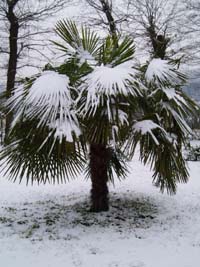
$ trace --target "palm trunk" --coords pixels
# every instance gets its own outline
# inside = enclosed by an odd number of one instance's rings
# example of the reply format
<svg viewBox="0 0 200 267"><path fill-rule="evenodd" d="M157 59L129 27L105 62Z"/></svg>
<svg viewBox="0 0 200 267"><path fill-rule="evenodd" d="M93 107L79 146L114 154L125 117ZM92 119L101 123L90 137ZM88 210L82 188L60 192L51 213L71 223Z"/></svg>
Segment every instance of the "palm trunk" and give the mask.
<svg viewBox="0 0 200 267"><path fill-rule="evenodd" d="M108 188L107 184L108 180L108 176L107 172L109 160L109 151L105 145L99 144L91 144L90 149L90 162L91 180L92 184L91 195L91 200L92 204L91 207L91 211L96 212L104 211L108 211L109 207Z"/></svg>

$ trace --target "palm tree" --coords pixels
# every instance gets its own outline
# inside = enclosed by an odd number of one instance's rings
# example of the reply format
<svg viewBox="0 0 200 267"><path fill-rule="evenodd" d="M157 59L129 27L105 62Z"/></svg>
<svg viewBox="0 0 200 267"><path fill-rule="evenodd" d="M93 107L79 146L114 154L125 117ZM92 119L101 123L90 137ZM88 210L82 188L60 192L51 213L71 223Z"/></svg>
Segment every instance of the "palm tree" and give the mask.
<svg viewBox="0 0 200 267"><path fill-rule="evenodd" d="M190 129L183 118L194 110L195 104L182 92L181 87L185 81L185 77L178 70L175 62L159 59L152 59L147 65L140 67L133 63L135 49L132 38L126 37L122 40L116 36L108 37L102 40L95 33L84 27L79 31L75 23L68 21L59 21L56 27L56 32L64 42L60 43L54 42L65 54L64 63L58 67L47 66L41 74L30 78L14 91L6 106L15 115L9 137L0 155L4 173L13 180L26 178L28 182L63 182L85 169L92 182L91 199L91 210L96 212L108 210L108 181L114 182L114 172L120 180L127 175L127 161L133 157L136 147L139 143L141 161L145 164L149 163L154 172L153 181L162 191L166 188L169 193L176 193L176 182L186 182L188 178L188 172L181 151L182 146Z"/></svg>

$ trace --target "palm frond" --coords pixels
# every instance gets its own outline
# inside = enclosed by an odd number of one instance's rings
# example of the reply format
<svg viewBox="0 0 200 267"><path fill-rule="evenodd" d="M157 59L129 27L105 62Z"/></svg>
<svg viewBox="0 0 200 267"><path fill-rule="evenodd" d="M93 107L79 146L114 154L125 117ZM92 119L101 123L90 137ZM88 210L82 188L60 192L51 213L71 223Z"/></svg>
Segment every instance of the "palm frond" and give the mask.
<svg viewBox="0 0 200 267"><path fill-rule="evenodd" d="M0 153L0 161L2 166L1 171L4 176L14 181L19 180L19 182L26 180L27 184L36 182L39 183L63 183L74 177L83 169L85 162L85 158L84 153L85 147L81 145L78 141L75 143L68 142L63 139L61 143L57 137L56 141L54 136L49 134L49 130L46 128L35 130L37 126L37 122L32 120L33 121L22 121L15 126L9 137L9 144L4 147L3 148Z"/></svg>
<svg viewBox="0 0 200 267"><path fill-rule="evenodd" d="M78 29L76 25L73 21L67 20L61 20L57 22L55 30L58 35L66 42L66 44L70 45L72 48L77 49L77 47L81 47L81 38Z"/></svg>
<svg viewBox="0 0 200 267"><path fill-rule="evenodd" d="M91 62L95 62L95 59L98 53L99 47L99 38L97 34L86 27L82 27L80 33L79 31L75 23L75 22L68 20L62 20L62 21L57 22L55 32L61 37L65 43L66 44L61 44L57 42L54 42L55 46L56 45L63 51L70 54L76 54L76 55L81 61L82 62L86 61Z"/></svg>
<svg viewBox="0 0 200 267"><path fill-rule="evenodd" d="M146 71L144 67L146 82L144 78L145 87L149 89L143 92L142 97L138 96L138 102L140 110L135 121L131 117L132 123L128 133L127 134L127 142L125 148L127 154L131 157L133 156L137 145L139 145L141 161L145 164L149 164L153 172L153 183L160 188L162 192L166 189L171 194L176 192L177 182L187 182L189 176L186 164L182 155L182 146L191 130L186 121L187 116L195 111L197 105L181 91L181 86L185 80L184 75L177 71L176 67L171 65L171 63L160 59L153 59Z"/></svg>
<svg viewBox="0 0 200 267"><path fill-rule="evenodd" d="M15 119L13 124L13 128L19 119L20 120L22 116L27 120L38 120L37 129L41 127L48 126L50 132L54 132L55 139L59 138L62 141L63 138L72 143L74 134L76 137L80 136L81 132L77 118L74 110L73 109L73 101L70 90L71 90L69 78L65 75L59 74L53 71L44 71L42 75L27 85L27 84L21 86L15 90L14 94L8 101L8 105L10 109L15 111Z"/></svg>
<svg viewBox="0 0 200 267"><path fill-rule="evenodd" d="M153 83L157 84L158 86L165 87L170 87L174 85L175 86L184 84L186 80L186 76L183 73L179 72L173 62L168 61L157 58L153 58L149 63L146 70L145 77L146 79L150 84Z"/></svg>
<svg viewBox="0 0 200 267"><path fill-rule="evenodd" d="M166 189L169 194L173 194L176 193L177 185L177 183L185 183L188 181L189 177L189 173L184 159L181 151L179 147L174 147L174 145L169 143L165 145L162 144L156 154L154 152L154 158L152 154L151 162L148 162L151 164L153 172L153 181L156 186L160 188L160 189L162 193ZM147 160L147 157L142 160ZM150 156L149 154L149 158L150 160Z"/></svg>
<svg viewBox="0 0 200 267"><path fill-rule="evenodd" d="M132 96L136 97L141 94L142 89L143 91L143 86L137 76L137 71L130 66L124 65L125 63L114 67L104 66L105 65L95 67L93 71L87 75L82 79L82 83L79 87L80 97L77 101L80 105L79 106L79 113L84 116L94 116L98 107L106 108L108 116L112 122L113 119L111 113L114 106L116 107L118 106L114 104L119 97L127 98L132 95Z"/></svg>
<svg viewBox="0 0 200 267"><path fill-rule="evenodd" d="M138 129L133 131L128 140L125 149L126 153L131 157L132 157L135 151L137 145L139 145L140 155L140 159L145 165L148 164L153 171L153 180L155 185L159 187L162 193L165 189L171 194L176 192L176 187L178 182L187 182L189 177L188 171L184 160L182 154L181 148L181 144L177 136L167 132L162 127L157 124L153 122L147 125L147 121L141 121L139 125L136 123L135 127Z"/></svg>
<svg viewBox="0 0 200 267"><path fill-rule="evenodd" d="M117 41L110 36L108 36L105 40L100 49L99 50L99 63L105 65L109 65L113 67L124 63L133 59L135 51L134 40L126 36L121 42L117 36Z"/></svg>
<svg viewBox="0 0 200 267"><path fill-rule="evenodd" d="M110 153L111 155L108 167L108 178L110 182L114 184L115 177L120 180L122 180L126 178L128 174L129 173L127 164L128 160L125 156L123 152L119 149L115 150L111 148L110 149Z"/></svg>
<svg viewBox="0 0 200 267"><path fill-rule="evenodd" d="M80 64L79 59L75 58L71 58L56 68L59 74L63 74L69 77L70 79L70 86L74 87L78 87L82 78L84 77L92 71L92 69L88 63L87 65L87 62L82 63L84 64ZM73 100L75 97L72 96Z"/></svg>

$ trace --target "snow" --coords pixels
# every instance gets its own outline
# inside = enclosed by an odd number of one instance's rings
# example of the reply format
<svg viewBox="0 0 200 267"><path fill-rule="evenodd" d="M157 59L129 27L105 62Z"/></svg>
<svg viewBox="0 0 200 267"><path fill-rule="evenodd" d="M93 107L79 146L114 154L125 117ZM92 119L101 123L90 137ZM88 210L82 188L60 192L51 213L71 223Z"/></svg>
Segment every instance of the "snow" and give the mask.
<svg viewBox="0 0 200 267"><path fill-rule="evenodd" d="M195 267L199 265L200 257L200 183L199 179L200 163L196 162L189 163L191 179L187 185L180 185L177 195L172 197L160 194L156 188L151 185L151 173L148 168L144 167L134 158L129 176L126 181L120 183L116 181L115 187L110 186L110 199L111 209L108 213L92 214L87 212L89 199L90 182L83 179L83 175L78 176L76 180L64 185L55 186L51 185L27 187L23 185L13 184L1 177L0 182L0 262L2 267L36 267L65 267L173 267ZM42 107L51 104L65 113L58 118L48 107L41 118L41 124L48 118L50 128L56 129L55 137L61 139L64 135L68 141L72 141L72 130L78 136L80 132L76 118L71 109L71 97L68 91L69 82L67 77L53 72L44 72L31 88L30 93L27 97L31 106L35 107L35 114L40 114ZM120 65L114 68L107 66L99 66L85 82L91 85L88 91L88 103L94 107L100 103L99 99L102 93L112 96L121 91L123 94L134 93L129 91L129 81L136 73L131 67L127 73ZM160 81L167 79L176 79L167 60L153 59L149 64L146 74L146 79L150 82L157 77ZM135 123L135 129L143 134L149 133L153 134L152 130L159 126L151 121ZM19 104L23 96L23 86L14 95L16 101L13 107L18 109L16 121L23 109ZM94 59L85 50L81 50L79 54L82 63L87 60L93 63ZM174 93L173 89L166 89L165 92L169 100L173 98L183 103L183 99ZM120 116L122 122L126 122L126 116L121 111ZM63 97L61 104L57 98L60 93ZM117 127L113 125L113 136L117 131ZM63 103L69 108L61 109ZM73 17L76 12L67 12ZM116 87L117 82L122 87ZM103 83L99 82L103 76Z"/></svg>
<svg viewBox="0 0 200 267"><path fill-rule="evenodd" d="M97 64L97 63L95 59L91 54L91 53L86 50L83 49L83 47L79 47L77 48L78 56L79 60L80 58L80 62L81 64L85 63L86 60L88 64L92 66Z"/></svg>
<svg viewBox="0 0 200 267"><path fill-rule="evenodd" d="M134 94L134 93L130 85L130 81L134 80L134 77L136 73L136 70L132 68L125 63L115 66L116 67L111 67L107 65L103 65L95 67L93 72L89 74L86 78L85 82L88 86L87 87L90 95L93 96L94 93L98 93L102 94L103 93L107 95L115 95L118 93L120 93L124 95L128 95L128 93Z"/></svg>
<svg viewBox="0 0 200 267"><path fill-rule="evenodd" d="M136 82L140 82L135 78L136 70L131 66L130 62L127 62L113 67L107 65L103 65L94 67L93 71L85 77L83 79L82 84L79 90L84 94L86 91L87 95L87 99L83 106L81 111L83 114L88 112L92 108L93 112L95 112L96 108L102 104L105 94L108 98L107 108L109 113L110 98L119 94L122 94L126 96L130 94L136 95L135 89L133 85L135 81Z"/></svg>
<svg viewBox="0 0 200 267"><path fill-rule="evenodd" d="M39 127L48 123L49 129L56 130L54 134L55 139L59 138L61 141L64 136L68 142L73 142L73 132L78 137L81 133L77 118L73 109L73 101L71 97L70 92L69 78L65 75L58 74L54 71L45 71L36 79L28 90L28 93L25 91L23 86L19 86L15 91L14 96L10 98L9 103L12 109L17 109L17 115L16 113L15 124L17 121L19 117L20 119L21 112L25 111L26 116L30 119L34 119L35 118L39 119L38 126Z"/></svg>
<svg viewBox="0 0 200 267"><path fill-rule="evenodd" d="M103 212L99 214L92 214L87 212L89 199L90 182L84 180L82 175L75 180L65 185L55 186L51 185L27 187L23 185L13 184L1 177L0 182L0 261L2 267L36 267L53 267L57 266L62 267L150 267L195 267L199 265L200 257L199 249L200 245L200 182L199 178L200 162L189 162L191 177L189 183L179 185L177 195L173 196L163 195L151 184L151 173L147 167L143 167L135 156L130 165L130 175L125 181L121 182L116 181L115 187L110 185L110 196L111 208L109 212Z"/></svg>
<svg viewBox="0 0 200 267"><path fill-rule="evenodd" d="M173 69L173 65L168 62L170 61L159 59L161 58L155 58L151 60L146 71L145 76L146 80L149 82L155 81L160 82L167 81L165 80L172 82L177 82L178 78L176 73Z"/></svg>
<svg viewBox="0 0 200 267"><path fill-rule="evenodd" d="M134 123L133 127L133 131L135 132L139 132L143 135L148 134L146 133L150 134L156 144L159 145L159 143L156 137L153 133L152 130L156 129L157 128L161 130L164 134L165 135L167 135L166 131L161 127L157 124L150 120L141 120L143 121L139 121L135 123Z"/></svg>
<svg viewBox="0 0 200 267"><path fill-rule="evenodd" d="M176 101L177 105L182 106L183 103L186 107L187 105L187 104L183 97L182 97L176 92L174 88L165 88L167 89L163 89L164 93L165 93L169 100L170 100L174 99L172 100Z"/></svg>

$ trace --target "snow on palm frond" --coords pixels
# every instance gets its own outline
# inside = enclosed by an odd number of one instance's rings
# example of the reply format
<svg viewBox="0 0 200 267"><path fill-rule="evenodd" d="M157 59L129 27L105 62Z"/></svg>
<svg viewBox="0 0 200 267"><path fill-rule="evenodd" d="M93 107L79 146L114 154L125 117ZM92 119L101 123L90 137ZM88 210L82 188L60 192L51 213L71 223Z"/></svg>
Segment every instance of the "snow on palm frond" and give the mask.
<svg viewBox="0 0 200 267"><path fill-rule="evenodd" d="M149 82L155 82L161 84L166 83L166 82L178 84L185 79L185 76L177 71L173 64L171 63L167 60L163 60L159 58L154 58L149 64L146 71L145 76L146 80Z"/></svg>
<svg viewBox="0 0 200 267"><path fill-rule="evenodd" d="M9 101L12 107L17 109L17 113L16 118L19 118L23 110L25 116L29 120L37 119L38 121L37 127L41 127L46 125L54 131L55 138L59 138L60 140L64 137L67 141L72 142L73 140L72 136L73 132L76 136L80 136L80 131L78 121L74 111L73 110L73 101L70 94L70 90L69 79L66 75L62 75L57 73L53 71L44 71L40 77L35 80L27 91L20 87ZM16 97L21 94L25 95L18 98Z"/></svg>
<svg viewBox="0 0 200 267"><path fill-rule="evenodd" d="M167 97L169 104L171 104L172 107L173 105L173 109L175 109L178 113L182 115L182 117L187 116L191 113L191 111L195 109L195 104L194 102L192 107L191 104L193 103L189 102L187 97L185 98L181 91L179 91L173 88L164 88L162 89L164 93Z"/></svg>
<svg viewBox="0 0 200 267"><path fill-rule="evenodd" d="M104 65L98 66L94 69L94 71L87 76L84 82L87 84L87 88L89 93L92 97L94 93L99 94L105 94L108 96L116 95L118 94L122 94L126 96L129 94L131 94L135 95L136 93L132 87L130 86L130 82L135 80L134 75L136 74L136 70L132 68L129 66L127 67L122 64L112 68Z"/></svg>
<svg viewBox="0 0 200 267"><path fill-rule="evenodd" d="M12 98L11 96L8 100L7 98L6 104L9 108L10 109L15 109L17 108L19 103L22 101L23 101L24 91L24 84L19 85L17 88L16 87L13 93Z"/></svg>
<svg viewBox="0 0 200 267"><path fill-rule="evenodd" d="M83 104L80 109L83 114L87 114L89 110L93 115L99 106L104 105L105 97L107 102L106 104L109 113L110 106L112 101L112 97L116 97L117 95L121 95L126 96L131 95L136 96L141 93L138 84L139 82L137 78L135 78L137 71L128 63L124 63L113 67L107 65L103 65L95 67L93 71L84 78L81 86L80 87L80 93L83 94L87 93L86 100Z"/></svg>
<svg viewBox="0 0 200 267"><path fill-rule="evenodd" d="M168 102L170 103L174 102L173 107L175 110L179 110L183 115L183 118L185 115L185 117L192 114L191 113L195 114L195 110L198 110L198 105L186 95L180 90L179 90L176 88L163 88L162 90L167 97L168 98Z"/></svg>
<svg viewBox="0 0 200 267"><path fill-rule="evenodd" d="M135 123L134 122L133 128L133 132L138 132L142 135L144 135L149 134L152 138L157 146L158 144L159 146L159 142L153 132L154 129L158 129L166 136L167 136L167 132L160 126L151 120L141 120L143 121L139 121Z"/></svg>
<svg viewBox="0 0 200 267"><path fill-rule="evenodd" d="M153 180L154 184L160 188L162 192L167 189L168 193L172 194L176 192L176 182L187 182L189 176L184 160L182 156L181 149L180 136L175 135L178 134L174 131L170 131L174 129L165 129L164 125L162 125L162 119L157 116L151 119L144 119L133 124L133 130L128 138L127 143L125 147L125 151L127 155L132 157L135 151L137 144L139 144L140 159L145 165L148 164L153 172Z"/></svg>
<svg viewBox="0 0 200 267"><path fill-rule="evenodd" d="M163 90L166 95L168 99L169 100L173 99L177 101L176 103L179 105L180 105L180 101L181 102L186 105L187 105L186 101L185 100L181 95L176 92L174 88L165 88L167 89L163 89Z"/></svg>
<svg viewBox="0 0 200 267"><path fill-rule="evenodd" d="M95 59L86 49L85 51L82 47L78 49L77 48L77 53L78 53L77 57L80 61L80 64L84 64L82 63L86 62L90 65L95 65L96 63Z"/></svg>
<svg viewBox="0 0 200 267"><path fill-rule="evenodd" d="M162 103L162 109L166 109L165 110L169 117L169 114L173 117L174 121L179 127L179 129L180 133L185 135L192 134L192 130L186 121L182 113L182 108L181 110L179 109L177 110L173 108L170 104L165 102L166 103ZM171 122L172 124L172 121Z"/></svg>
<svg viewBox="0 0 200 267"><path fill-rule="evenodd" d="M73 100L70 93L71 88L69 79L66 75L62 75L52 71L45 71L37 78L32 79L23 86L18 87L8 102L9 107L15 115L15 119L9 137L8 135L9 144L4 147L0 154L0 162L6 161L4 172L7 177L15 181L18 177L21 180L25 178L27 182L34 181L46 183L48 181L53 183L58 182L64 182L66 178L75 177L80 170L82 170L85 162L84 157L84 149L78 137L81 133L77 117L73 108Z"/></svg>

